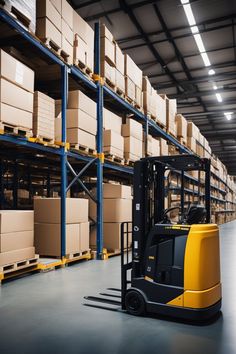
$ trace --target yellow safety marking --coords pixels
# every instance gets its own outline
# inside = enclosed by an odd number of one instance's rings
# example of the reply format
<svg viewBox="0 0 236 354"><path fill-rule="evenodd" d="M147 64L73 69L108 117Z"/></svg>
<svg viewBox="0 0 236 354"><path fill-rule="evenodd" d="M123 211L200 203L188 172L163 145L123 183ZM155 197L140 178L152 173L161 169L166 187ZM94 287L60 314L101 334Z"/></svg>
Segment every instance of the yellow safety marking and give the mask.
<svg viewBox="0 0 236 354"><path fill-rule="evenodd" d="M154 256L150 256L148 257L150 260L154 260L156 258Z"/></svg>
<svg viewBox="0 0 236 354"><path fill-rule="evenodd" d="M0 134L4 134L4 130L2 129L0 129Z"/></svg>
<svg viewBox="0 0 236 354"><path fill-rule="evenodd" d="M153 282L154 281L151 277L145 276L144 278L145 280Z"/></svg>
<svg viewBox="0 0 236 354"><path fill-rule="evenodd" d="M28 141L31 142L35 143L37 140L37 138L30 137L29 136Z"/></svg>
<svg viewBox="0 0 236 354"><path fill-rule="evenodd" d="M101 85L104 85L104 80L101 76L97 74L93 74L92 77L95 82L100 82Z"/></svg>
<svg viewBox="0 0 236 354"><path fill-rule="evenodd" d="M55 141L54 144L62 147L66 147L65 148L66 151L70 149L70 143L68 142Z"/></svg>
<svg viewBox="0 0 236 354"><path fill-rule="evenodd" d="M101 153L97 153L96 157L97 155L97 158L102 162L100 163L104 163L104 161L105 157L103 152Z"/></svg>

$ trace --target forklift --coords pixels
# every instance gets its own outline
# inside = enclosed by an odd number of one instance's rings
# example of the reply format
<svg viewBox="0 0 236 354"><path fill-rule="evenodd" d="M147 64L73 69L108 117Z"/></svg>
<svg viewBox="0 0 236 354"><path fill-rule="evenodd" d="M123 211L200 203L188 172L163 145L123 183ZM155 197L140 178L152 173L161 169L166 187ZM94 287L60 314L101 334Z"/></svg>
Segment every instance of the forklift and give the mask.
<svg viewBox="0 0 236 354"><path fill-rule="evenodd" d="M107 289L120 292L119 296L105 293L106 298L95 297L86 297L86 299L121 306L121 309L133 315L140 316L147 314L169 316L185 320L198 321L206 321L213 317L220 311L221 303L220 261L219 242L219 230L217 224L211 224L210 195L210 160L192 155L180 155L142 158L134 164L133 201L132 223L124 222L121 226L121 289L111 288ZM200 181L200 171L204 171L205 179L205 193L201 195L204 200L204 205L198 202L190 205L186 211L185 204L185 174L190 171L198 171L198 177ZM167 174L174 171L180 175L181 182L180 191L181 201L180 205L165 209L166 185ZM177 223L172 223L171 214L174 209L179 209L179 219ZM132 234L132 251L129 250L130 223ZM108 296L120 298L120 301L107 298ZM200 190L197 196L200 197Z"/></svg>

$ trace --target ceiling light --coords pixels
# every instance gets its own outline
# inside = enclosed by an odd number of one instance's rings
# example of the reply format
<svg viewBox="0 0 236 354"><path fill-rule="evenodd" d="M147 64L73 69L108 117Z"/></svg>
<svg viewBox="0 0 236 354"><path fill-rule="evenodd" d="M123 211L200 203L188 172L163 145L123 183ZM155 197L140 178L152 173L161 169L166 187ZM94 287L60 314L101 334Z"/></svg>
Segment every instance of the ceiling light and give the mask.
<svg viewBox="0 0 236 354"><path fill-rule="evenodd" d="M183 6L188 22L190 26L192 26L196 25L196 22L192 11L191 6L190 4L186 2Z"/></svg>
<svg viewBox="0 0 236 354"><path fill-rule="evenodd" d="M201 53L202 58L205 66L207 67L211 65L211 64L208 57L207 53Z"/></svg>
<svg viewBox="0 0 236 354"><path fill-rule="evenodd" d="M194 38L198 47L198 48L201 54L202 53L206 51L204 45L200 34L198 33L199 34L194 34Z"/></svg>
<svg viewBox="0 0 236 354"><path fill-rule="evenodd" d="M197 26L192 26L191 28L190 26L192 34L200 33L199 32L199 30Z"/></svg>
<svg viewBox="0 0 236 354"><path fill-rule="evenodd" d="M213 87L214 90L217 90L218 88L216 84L214 84Z"/></svg>
<svg viewBox="0 0 236 354"><path fill-rule="evenodd" d="M212 76L210 75L215 75L215 71L212 69L211 68L208 72L208 75Z"/></svg>
<svg viewBox="0 0 236 354"><path fill-rule="evenodd" d="M230 121L232 118L233 112L225 112L224 114L227 120Z"/></svg>
<svg viewBox="0 0 236 354"><path fill-rule="evenodd" d="M217 93L215 94L218 101L218 102L222 102L223 101L221 95L222 94Z"/></svg>
<svg viewBox="0 0 236 354"><path fill-rule="evenodd" d="M189 3L189 0L181 0L182 5L183 4L185 4Z"/></svg>

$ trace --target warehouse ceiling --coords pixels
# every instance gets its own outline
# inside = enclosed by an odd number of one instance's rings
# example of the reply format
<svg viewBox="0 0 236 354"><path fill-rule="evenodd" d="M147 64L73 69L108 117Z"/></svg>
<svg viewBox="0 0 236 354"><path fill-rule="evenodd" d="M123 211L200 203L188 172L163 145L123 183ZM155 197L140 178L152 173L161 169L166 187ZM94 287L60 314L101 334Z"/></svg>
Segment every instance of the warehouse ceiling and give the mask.
<svg viewBox="0 0 236 354"><path fill-rule="evenodd" d="M209 141L214 153L218 155L228 168L229 173L236 175L236 0L189 0L206 52L211 64L210 68L205 66L192 33L182 4L180 0L143 0L72 0L72 5L84 19L92 25L99 19L106 24L123 50L130 55L143 71L144 75L148 75L154 87L161 93L166 93L169 97L178 99L178 112L183 114L187 119L195 122ZM216 92L220 94L223 102L219 102L216 98ZM214 69L215 75L209 75L208 73L209 69ZM225 116L225 112L231 112L230 120ZM218 87L215 91L213 86Z"/></svg>

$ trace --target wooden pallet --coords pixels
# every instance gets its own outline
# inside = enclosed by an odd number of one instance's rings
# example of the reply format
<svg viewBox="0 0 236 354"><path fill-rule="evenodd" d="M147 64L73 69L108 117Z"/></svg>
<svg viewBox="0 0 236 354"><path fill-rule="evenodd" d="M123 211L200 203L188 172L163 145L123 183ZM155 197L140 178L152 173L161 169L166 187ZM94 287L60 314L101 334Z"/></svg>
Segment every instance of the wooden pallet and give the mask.
<svg viewBox="0 0 236 354"><path fill-rule="evenodd" d="M0 134L6 134L28 138L32 136L32 132L30 129L23 127L14 126L10 124L2 122L0 122Z"/></svg>
<svg viewBox="0 0 236 354"><path fill-rule="evenodd" d="M54 143L54 139L51 139L39 136L36 136L28 138L28 141L35 143L37 143L45 146L56 147L60 147Z"/></svg>
<svg viewBox="0 0 236 354"><path fill-rule="evenodd" d="M97 154L96 150L90 148L80 144L70 144L70 148L72 149L80 152L87 155L91 155L95 156Z"/></svg>
<svg viewBox="0 0 236 354"><path fill-rule="evenodd" d="M73 65L73 57L72 57L66 52L62 49L60 49L59 54L62 59L69 65Z"/></svg>
<svg viewBox="0 0 236 354"><path fill-rule="evenodd" d="M184 138L180 137L177 137L177 140L183 145L187 147L187 143L185 139L184 141Z"/></svg>
<svg viewBox="0 0 236 354"><path fill-rule="evenodd" d="M115 86L115 91L120 97L124 98L125 96L125 92L117 86Z"/></svg>
<svg viewBox="0 0 236 354"><path fill-rule="evenodd" d="M163 130L166 131L166 125L162 124L164 123L157 119L159 118L156 118L155 120L155 121L158 126Z"/></svg>
<svg viewBox="0 0 236 354"><path fill-rule="evenodd" d="M114 91L115 91L116 86L114 82L113 82L109 79L106 77L103 78L105 84Z"/></svg>
<svg viewBox="0 0 236 354"><path fill-rule="evenodd" d="M130 104L135 108L141 112L142 113L144 113L144 110L142 106L138 104L135 100L131 99L129 96L125 95L125 97L124 97L126 101Z"/></svg>
<svg viewBox="0 0 236 354"><path fill-rule="evenodd" d="M106 159L112 162L120 165L124 165L125 161L124 162L124 158L121 158L111 154L104 153Z"/></svg>
<svg viewBox="0 0 236 354"><path fill-rule="evenodd" d="M156 122L156 116L155 116L149 112L145 112L146 116L150 119Z"/></svg>
<svg viewBox="0 0 236 354"><path fill-rule="evenodd" d="M124 164L128 166L133 167L135 162L136 161L134 161L130 159L125 159L125 163Z"/></svg>
<svg viewBox="0 0 236 354"><path fill-rule="evenodd" d="M66 255L62 262L65 264L72 263L70 262L75 262L81 260L87 259L87 260L91 259L91 251L89 248L88 250L82 251L79 252Z"/></svg>
<svg viewBox="0 0 236 354"><path fill-rule="evenodd" d="M75 59L74 61L74 65L76 66L85 74L90 78L92 78L93 73L92 69L88 67L88 66L78 59Z"/></svg>
<svg viewBox="0 0 236 354"><path fill-rule="evenodd" d="M34 258L27 259L1 266L0 267L0 281L11 277L15 277L22 274L22 271L26 272L26 271L30 272L38 269L38 262L39 256L37 255L36 254Z"/></svg>
<svg viewBox="0 0 236 354"><path fill-rule="evenodd" d="M5 0L0 0L0 8L4 9L7 12L24 27L29 31L33 32L32 22L30 17L27 17L25 13L23 13L13 5L8 2L4 1Z"/></svg>

